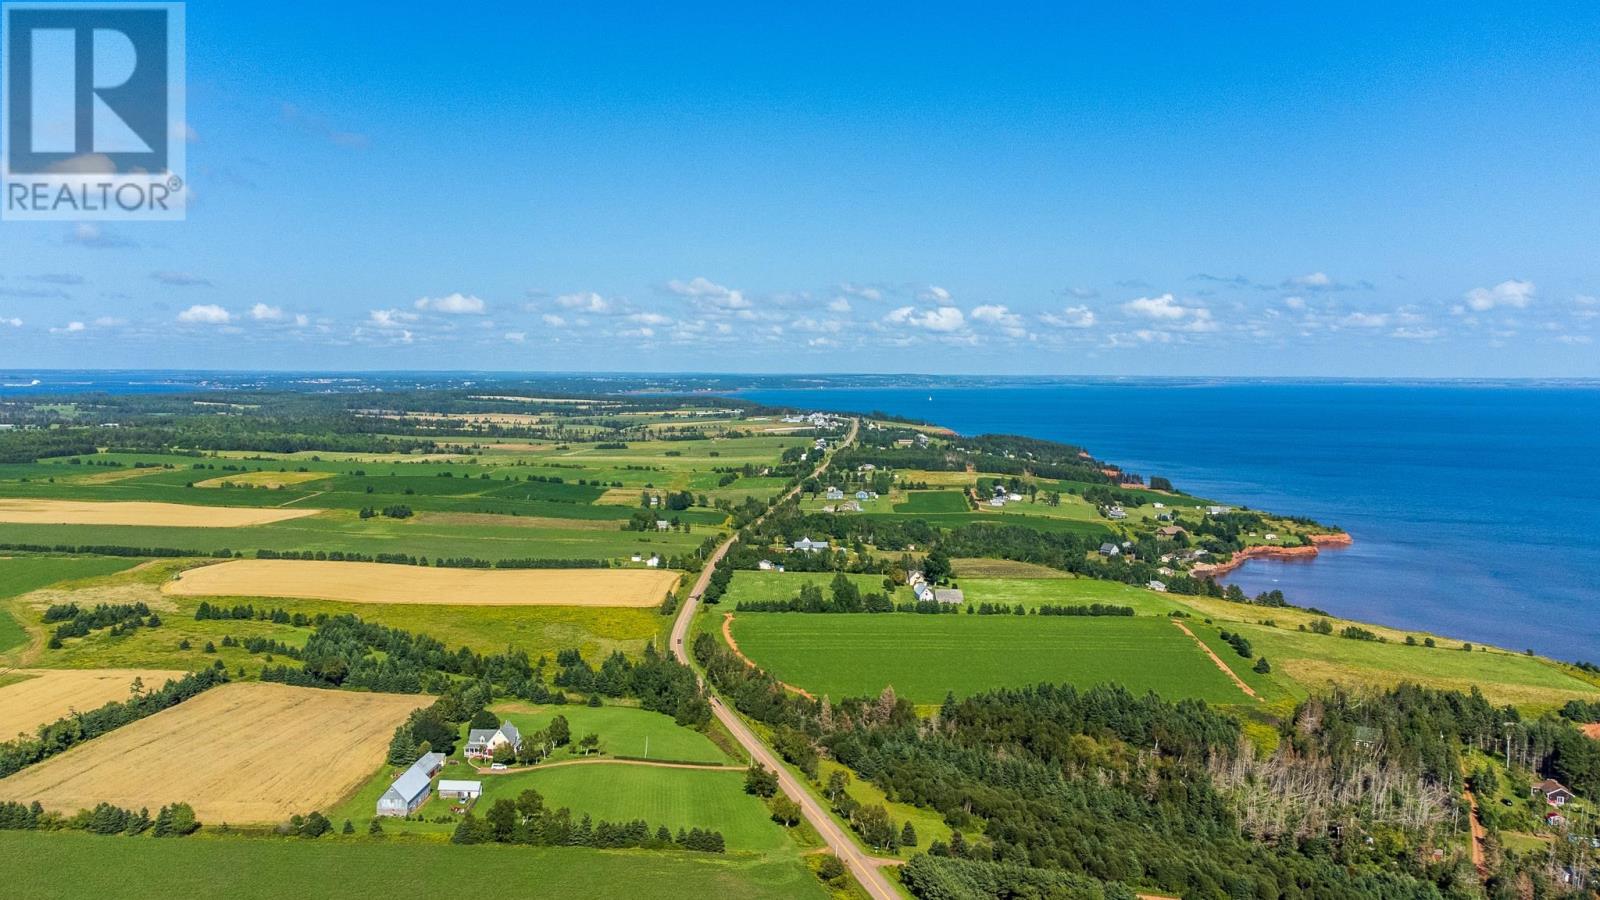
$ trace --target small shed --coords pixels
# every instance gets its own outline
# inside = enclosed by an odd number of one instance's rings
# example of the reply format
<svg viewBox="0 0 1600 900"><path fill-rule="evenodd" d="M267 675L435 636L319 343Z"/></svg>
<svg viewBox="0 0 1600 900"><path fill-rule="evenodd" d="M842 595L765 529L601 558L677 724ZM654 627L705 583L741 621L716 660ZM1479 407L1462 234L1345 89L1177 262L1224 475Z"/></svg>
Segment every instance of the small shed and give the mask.
<svg viewBox="0 0 1600 900"><path fill-rule="evenodd" d="M438 792L441 797L451 799L474 800L482 795L482 782L475 780L459 780L441 779L438 783Z"/></svg>

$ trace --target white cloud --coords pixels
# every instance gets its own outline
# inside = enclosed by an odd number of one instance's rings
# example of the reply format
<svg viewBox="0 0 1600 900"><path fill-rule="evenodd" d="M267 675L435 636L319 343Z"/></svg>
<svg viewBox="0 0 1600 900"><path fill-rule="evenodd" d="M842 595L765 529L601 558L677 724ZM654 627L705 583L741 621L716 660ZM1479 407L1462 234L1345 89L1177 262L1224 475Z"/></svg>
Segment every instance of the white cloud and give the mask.
<svg viewBox="0 0 1600 900"><path fill-rule="evenodd" d="M178 314L177 319L181 323L214 325L227 324L233 320L233 316L227 309L215 304L196 304Z"/></svg>
<svg viewBox="0 0 1600 900"><path fill-rule="evenodd" d="M50 329L51 333L76 333L84 331L86 327L84 323L80 321L72 321L61 327L57 328L54 327Z"/></svg>
<svg viewBox="0 0 1600 900"><path fill-rule="evenodd" d="M1040 316L1040 321L1048 325L1058 328L1084 329L1093 327L1096 323L1096 313L1086 306L1071 306L1058 313L1045 313Z"/></svg>
<svg viewBox="0 0 1600 900"><path fill-rule="evenodd" d="M4 324L13 327L21 327L24 323L20 318L14 317L10 317L8 318L0 318L0 324Z"/></svg>
<svg viewBox="0 0 1600 900"><path fill-rule="evenodd" d="M309 324L309 317L304 314L296 314L294 317L294 323L297 328L306 328Z"/></svg>
<svg viewBox="0 0 1600 900"><path fill-rule="evenodd" d="M427 310L444 314L469 314L476 315L485 313L485 302L478 297L457 292L446 296L437 298L422 297L417 300L414 305L418 310Z"/></svg>
<svg viewBox="0 0 1600 900"><path fill-rule="evenodd" d="M1290 296L1284 298L1282 302L1289 309L1300 311L1306 309L1307 304L1305 298L1298 296Z"/></svg>
<svg viewBox="0 0 1600 900"><path fill-rule="evenodd" d="M1475 311L1481 312L1500 307L1526 308L1535 295L1535 285L1529 281L1510 279L1502 282L1491 288L1475 288L1467 292L1464 296L1467 307Z"/></svg>
<svg viewBox="0 0 1600 900"><path fill-rule="evenodd" d="M284 319L284 314L281 308L258 302L254 304L249 313L250 317L256 321L278 321Z"/></svg>
<svg viewBox="0 0 1600 900"><path fill-rule="evenodd" d="M541 316L542 322L547 326L553 328L561 328L566 326L566 320L558 315L546 313Z"/></svg>
<svg viewBox="0 0 1600 900"><path fill-rule="evenodd" d="M951 293L946 289L937 285L929 285L920 295L922 299L934 301L942 304L950 302L951 297Z"/></svg>
<svg viewBox="0 0 1600 900"><path fill-rule="evenodd" d="M503 336L506 341L514 343L521 343L525 341L526 336L525 332L517 331L515 332L506 332Z"/></svg>
<svg viewBox="0 0 1600 900"><path fill-rule="evenodd" d="M1141 297L1123 304L1123 310L1132 315L1159 320L1180 320L1194 311L1176 303L1173 294L1168 293L1155 297Z"/></svg>
<svg viewBox="0 0 1600 900"><path fill-rule="evenodd" d="M1592 342L1592 338L1588 335L1576 334L1564 334L1555 338L1560 342L1571 345L1587 345Z"/></svg>
<svg viewBox="0 0 1600 900"><path fill-rule="evenodd" d="M851 306L848 300L843 297L837 297L827 305L827 309L832 312L845 313L851 311Z"/></svg>
<svg viewBox="0 0 1600 900"><path fill-rule="evenodd" d="M667 289L674 294L691 298L717 308L733 310L750 308L751 304L740 291L713 282L703 277L698 276L688 282L673 280L668 282Z"/></svg>
<svg viewBox="0 0 1600 900"><path fill-rule="evenodd" d="M629 321L642 325L655 327L670 324L672 320L668 317L658 313L650 312L641 312L628 316Z"/></svg>
<svg viewBox="0 0 1600 900"><path fill-rule="evenodd" d="M109 316L102 316L95 319L93 323L96 327L108 328L120 326L126 324L126 320L120 318Z"/></svg>
<svg viewBox="0 0 1600 900"><path fill-rule="evenodd" d="M1416 327L1400 327L1391 332L1390 336L1397 339L1407 340L1424 341L1432 340L1440 335L1440 331L1436 329Z"/></svg>
<svg viewBox="0 0 1600 900"><path fill-rule="evenodd" d="M1318 271L1290 279L1292 284L1309 289L1324 289L1334 286L1334 280L1324 272Z"/></svg>
<svg viewBox="0 0 1600 900"><path fill-rule="evenodd" d="M393 309L373 310L369 312L369 323L377 328L389 330L402 328L405 323L416 321L418 317L416 314Z"/></svg>
<svg viewBox="0 0 1600 900"><path fill-rule="evenodd" d="M597 293L591 292L581 292L558 296L555 301L560 307L578 312L603 315L613 312L613 303Z"/></svg>
<svg viewBox="0 0 1600 900"><path fill-rule="evenodd" d="M958 331L965 327L965 316L958 307L946 306L930 310L920 311L911 306L903 306L892 311L884 317L884 321L898 325L903 325L941 333L949 333Z"/></svg>
<svg viewBox="0 0 1600 900"><path fill-rule="evenodd" d="M1006 305L986 304L973 308L969 314L972 321L1000 329L1009 337L1023 337L1025 333L1021 316L1010 311Z"/></svg>
<svg viewBox="0 0 1600 900"><path fill-rule="evenodd" d="M1381 328L1389 325L1390 315L1381 313L1353 312L1340 319L1340 324L1349 327L1372 328Z"/></svg>

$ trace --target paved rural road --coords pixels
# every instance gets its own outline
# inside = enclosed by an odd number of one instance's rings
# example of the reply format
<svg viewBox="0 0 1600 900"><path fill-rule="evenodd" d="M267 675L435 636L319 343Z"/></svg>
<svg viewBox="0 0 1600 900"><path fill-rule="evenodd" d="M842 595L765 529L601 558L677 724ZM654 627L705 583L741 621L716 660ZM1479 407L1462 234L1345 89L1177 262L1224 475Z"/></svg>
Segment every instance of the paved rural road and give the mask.
<svg viewBox="0 0 1600 900"><path fill-rule="evenodd" d="M756 762L777 773L780 787L786 795L798 803L806 819L818 832L836 856L848 866L858 881L875 900L897 900L901 896L879 869L880 865L897 864L898 860L877 859L862 851L810 792L783 766L774 753L751 731L738 714L713 695L709 700L713 713ZM736 532L716 548L697 579L674 624L670 637L672 654L681 662L689 664L685 643L686 635L715 567L738 537ZM848 434L839 447L847 446L856 439L860 420L855 419ZM817 467L815 474L819 476L825 471L834 454L830 452ZM773 505L784 502L799 492L798 484Z"/></svg>

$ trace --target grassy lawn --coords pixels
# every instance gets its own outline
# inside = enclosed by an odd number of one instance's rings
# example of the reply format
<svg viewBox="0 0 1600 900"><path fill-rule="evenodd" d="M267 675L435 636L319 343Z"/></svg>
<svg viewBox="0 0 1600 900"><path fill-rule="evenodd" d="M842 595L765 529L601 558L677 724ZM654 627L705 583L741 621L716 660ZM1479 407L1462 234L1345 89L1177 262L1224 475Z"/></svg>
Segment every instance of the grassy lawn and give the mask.
<svg viewBox="0 0 1600 900"><path fill-rule="evenodd" d="M1030 563L999 559L969 558L955 558L950 561L957 579L980 578L1012 578L1053 579L1070 578L1074 576L1061 570Z"/></svg>
<svg viewBox="0 0 1600 900"><path fill-rule="evenodd" d="M588 733L599 734L604 754L666 761L721 764L732 762L713 742L700 732L677 725L672 718L662 713L622 706L589 707L585 705L540 706L517 702L495 704L493 711L512 721L525 736L543 728L558 714L566 717L575 741ZM566 758L561 752L554 760Z"/></svg>
<svg viewBox="0 0 1600 900"><path fill-rule="evenodd" d="M969 509L966 497L960 491L946 490L931 490L927 491L910 491L906 493L904 502L894 504L893 510L897 513L913 514L934 513L965 513Z"/></svg>
<svg viewBox="0 0 1600 900"><path fill-rule="evenodd" d="M697 826L722 831L729 850L770 852L783 849L790 842L784 830L772 821L764 802L743 792L744 773L740 770L720 771L664 768L617 763L542 767L528 771L482 777L485 791L476 808L482 812L499 797L513 799L530 787L540 792L548 808L570 807L575 818L587 813L597 820L626 821L643 818L652 829L665 824L673 831Z"/></svg>
<svg viewBox="0 0 1600 900"><path fill-rule="evenodd" d="M731 612L740 601L791 600L807 582L815 584L827 595L836 573L815 573L760 571L737 571L719 605ZM883 591L884 575L851 575L845 576L858 586L863 594ZM897 602L912 600L909 589L900 584L891 598Z"/></svg>
<svg viewBox="0 0 1600 900"><path fill-rule="evenodd" d="M1083 578L1036 579L1020 578L983 578L961 577L956 580L963 590L968 603L996 602L1012 604L1021 603L1032 609L1044 604L1069 605L1086 605L1096 603L1133 607L1139 615L1162 615L1181 607L1166 594L1117 582Z"/></svg>
<svg viewBox="0 0 1600 900"><path fill-rule="evenodd" d="M314 842L294 839L205 837L165 840L58 833L0 832L0 852L7 860L7 893L32 900L113 897L135 900L177 897L228 897L237 900L291 900L335 894L348 900L388 900L396 896L454 896L468 885L499 885L494 890L505 897L571 898L580 884L582 896L660 897L699 900L710 897L771 898L825 898L826 892L799 859L667 852L492 846L465 847L412 841L327 838Z"/></svg>
<svg viewBox="0 0 1600 900"><path fill-rule="evenodd" d="M965 696L995 687L1014 687L1043 682L1067 682L1083 686L1115 681L1138 693L1153 690L1171 698L1196 697L1215 703L1238 703L1245 697L1190 640L1163 617L1106 618L966 615L745 613L736 617L731 631L744 653L783 681L832 698L878 694L886 684L918 704L938 704L949 690Z"/></svg>

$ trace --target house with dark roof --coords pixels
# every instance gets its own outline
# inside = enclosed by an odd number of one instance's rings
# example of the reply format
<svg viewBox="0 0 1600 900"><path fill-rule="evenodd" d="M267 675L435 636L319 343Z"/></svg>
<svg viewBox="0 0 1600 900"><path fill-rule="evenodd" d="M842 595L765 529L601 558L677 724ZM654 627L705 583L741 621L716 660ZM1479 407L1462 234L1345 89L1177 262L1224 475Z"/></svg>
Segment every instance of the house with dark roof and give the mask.
<svg viewBox="0 0 1600 900"><path fill-rule="evenodd" d="M498 748L508 746L513 753L520 751L522 744L520 732L514 724L506 720L496 729L470 729L463 753L469 759L491 759Z"/></svg>
<svg viewBox="0 0 1600 900"><path fill-rule="evenodd" d="M1548 804L1558 807L1564 806L1568 801L1575 799L1575 794L1555 779L1546 779L1532 787L1533 796L1543 796Z"/></svg>

